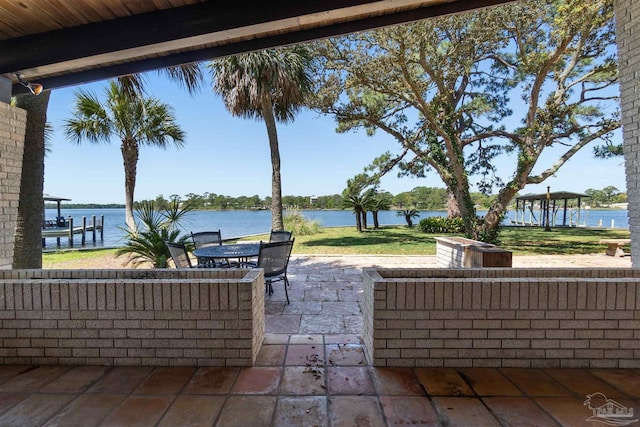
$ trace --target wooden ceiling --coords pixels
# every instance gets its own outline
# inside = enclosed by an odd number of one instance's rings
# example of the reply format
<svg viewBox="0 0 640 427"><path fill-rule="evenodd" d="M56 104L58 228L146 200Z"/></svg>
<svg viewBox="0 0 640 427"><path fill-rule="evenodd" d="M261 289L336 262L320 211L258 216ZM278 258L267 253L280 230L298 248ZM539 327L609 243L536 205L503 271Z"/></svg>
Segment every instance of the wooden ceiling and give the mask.
<svg viewBox="0 0 640 427"><path fill-rule="evenodd" d="M199 0L0 0L0 76L12 80L14 93L24 92L24 88L17 83L16 73L22 74L24 79L40 83L50 89L228 55L322 38L505 3L513 0L274 0L238 0L227 2Z"/></svg>

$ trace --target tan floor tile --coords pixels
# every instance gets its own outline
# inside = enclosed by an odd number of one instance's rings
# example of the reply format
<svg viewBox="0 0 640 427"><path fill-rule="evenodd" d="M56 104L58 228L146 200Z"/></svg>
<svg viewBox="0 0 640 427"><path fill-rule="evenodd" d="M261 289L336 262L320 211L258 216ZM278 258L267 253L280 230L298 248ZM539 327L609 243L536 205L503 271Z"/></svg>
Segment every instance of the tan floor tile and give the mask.
<svg viewBox="0 0 640 427"><path fill-rule="evenodd" d="M555 379L548 375L541 369L502 368L501 370L503 374L526 394L530 396L570 396L571 394L569 390L563 387L555 381Z"/></svg>
<svg viewBox="0 0 640 427"><path fill-rule="evenodd" d="M368 368L362 367L327 367L327 381L328 393L332 395L371 395L375 394L375 390L373 384Z"/></svg>
<svg viewBox="0 0 640 427"><path fill-rule="evenodd" d="M328 427L327 400L325 396L314 396L292 397L278 397L277 406L273 426L280 426L311 427Z"/></svg>
<svg viewBox="0 0 640 427"><path fill-rule="evenodd" d="M265 317L265 332L276 334L297 334L299 331L300 323L301 319L301 315L271 315Z"/></svg>
<svg viewBox="0 0 640 427"><path fill-rule="evenodd" d="M533 399L538 405L563 426L570 427L594 427L601 424L588 421L587 420L593 413L584 404L584 399L564 397L555 398L551 397L542 397Z"/></svg>
<svg viewBox="0 0 640 427"><path fill-rule="evenodd" d="M599 392L603 393L608 397L614 399L624 397L625 394L611 386L603 380L584 369L545 369L546 373L554 378L564 386L580 397L589 395L595 392Z"/></svg>
<svg viewBox="0 0 640 427"><path fill-rule="evenodd" d="M479 398L461 397L437 397L433 399L436 409L443 421L443 425L454 427L498 427L500 424L482 403Z"/></svg>
<svg viewBox="0 0 640 427"><path fill-rule="evenodd" d="M25 372L10 379L0 385L0 392L34 392L40 389L47 384L60 376L70 369L69 367L59 366L44 366Z"/></svg>
<svg viewBox="0 0 640 427"><path fill-rule="evenodd" d="M524 397L486 397L482 399L489 408L493 414L502 424L507 426L530 427L551 426L555 425L554 420L545 412L538 407L531 399Z"/></svg>
<svg viewBox="0 0 640 427"><path fill-rule="evenodd" d="M25 393L0 393L0 415L14 406L25 399L29 397L29 394Z"/></svg>
<svg viewBox="0 0 640 427"><path fill-rule="evenodd" d="M323 345L307 344L309 345L289 345L288 348L285 363L288 366L323 366L325 358Z"/></svg>
<svg viewBox="0 0 640 427"><path fill-rule="evenodd" d="M185 387L182 393L185 394L225 394L229 393L240 371L240 368L212 367L199 368Z"/></svg>
<svg viewBox="0 0 640 427"><path fill-rule="evenodd" d="M462 396L473 396L474 392L455 369L449 368L416 368L415 372L418 378L430 396L449 396L453 397Z"/></svg>
<svg viewBox="0 0 640 427"><path fill-rule="evenodd" d="M374 385L379 395L401 395L405 396L416 395L424 395L420 383L413 370L409 368L370 368L372 375Z"/></svg>
<svg viewBox="0 0 640 427"><path fill-rule="evenodd" d="M143 381L133 392L137 394L175 394L180 392L196 371L196 369L191 367L164 367L157 368L147 377Z"/></svg>
<svg viewBox="0 0 640 427"><path fill-rule="evenodd" d="M88 393L103 393L128 394L132 392L151 372L154 369L150 367L115 367L110 370L88 390Z"/></svg>
<svg viewBox="0 0 640 427"><path fill-rule="evenodd" d="M386 425L381 407L378 401L375 397L367 396L331 396L329 399L329 413L330 425L333 427L349 427L356 426L379 427L385 427Z"/></svg>
<svg viewBox="0 0 640 427"><path fill-rule="evenodd" d="M629 370L621 369L609 369L605 370L597 369L592 369L590 372L631 397L635 399L640 399L640 373Z"/></svg>
<svg viewBox="0 0 640 427"><path fill-rule="evenodd" d="M287 346L282 344L276 345L262 345L262 346L256 359L255 366L280 366L284 364L285 355L286 355Z"/></svg>
<svg viewBox="0 0 640 427"><path fill-rule="evenodd" d="M184 427L191 427L212 426L221 410L225 400L225 396L187 396L183 395L177 397L162 419L158 424L158 427L173 427L177 426Z"/></svg>
<svg viewBox="0 0 640 427"><path fill-rule="evenodd" d="M464 368L457 371L466 378L471 387L477 395L484 396L519 396L523 394L496 369L490 368Z"/></svg>
<svg viewBox="0 0 640 427"><path fill-rule="evenodd" d="M419 426L440 426L437 415L428 398L426 397L394 396L382 396L380 400L388 425L394 426L398 425Z"/></svg>
<svg viewBox="0 0 640 427"><path fill-rule="evenodd" d="M325 344L361 344L361 340L359 335L343 334L339 334L335 335L325 335Z"/></svg>
<svg viewBox="0 0 640 427"><path fill-rule="evenodd" d="M239 394L273 394L277 392L282 372L282 368L268 367L253 367L241 369L236 382L231 392Z"/></svg>
<svg viewBox="0 0 640 427"><path fill-rule="evenodd" d="M295 395L324 395L326 391L325 369L318 367L302 367L296 366L294 367L285 367L282 382L280 386L280 394Z"/></svg>
<svg viewBox="0 0 640 427"><path fill-rule="evenodd" d="M20 374L32 369L32 367L27 365L5 365L0 367L0 384Z"/></svg>
<svg viewBox="0 0 640 427"><path fill-rule="evenodd" d="M328 344L325 348L328 366L365 366L366 364L364 349L362 345L358 344Z"/></svg>
<svg viewBox="0 0 640 427"><path fill-rule="evenodd" d="M285 334L284 334L265 333L264 336L263 345L280 344L287 344L289 340L289 335Z"/></svg>
<svg viewBox="0 0 640 427"><path fill-rule="evenodd" d="M42 427L87 427L96 426L121 402L125 399L125 395L91 394L82 394L65 407Z"/></svg>
<svg viewBox="0 0 640 427"><path fill-rule="evenodd" d="M292 344L306 344L323 345L324 343L323 335L313 334L304 334L302 335L291 335L289 343Z"/></svg>
<svg viewBox="0 0 640 427"><path fill-rule="evenodd" d="M171 404L175 397L170 395L160 396L141 396L131 395L100 424L101 427L150 427L155 425Z"/></svg>
<svg viewBox="0 0 640 427"><path fill-rule="evenodd" d="M85 390L100 378L108 371L109 367L93 366L78 366L70 370L43 387L39 392L46 393L79 393Z"/></svg>
<svg viewBox="0 0 640 427"><path fill-rule="evenodd" d="M62 408L74 399L76 395L70 395L58 394L54 395L34 394L14 406L0 417L0 426L14 427L33 427L40 426Z"/></svg>
<svg viewBox="0 0 640 427"><path fill-rule="evenodd" d="M219 427L270 427L276 404L276 396L232 396L227 399L224 405L218 421L215 426Z"/></svg>

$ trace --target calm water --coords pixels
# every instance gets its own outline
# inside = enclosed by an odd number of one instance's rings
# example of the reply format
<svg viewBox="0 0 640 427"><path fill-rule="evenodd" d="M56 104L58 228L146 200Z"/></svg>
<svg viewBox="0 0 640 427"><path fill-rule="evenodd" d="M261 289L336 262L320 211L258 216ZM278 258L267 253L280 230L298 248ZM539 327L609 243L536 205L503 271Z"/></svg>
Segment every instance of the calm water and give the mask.
<svg viewBox="0 0 640 427"><path fill-rule="evenodd" d="M188 213L185 219L181 224L185 232L192 232L221 229L223 238L228 238L254 234L268 233L271 227L271 211L197 211ZM62 208L62 215L66 217L70 215L74 218L74 225L81 225L82 216L86 216L89 224L92 215L99 217L103 214L105 219L104 242L98 242L96 246L115 247L123 245L125 232L121 229L125 226L124 209L66 209ZM593 227L600 226L609 228L613 225L617 228L628 228L627 210L600 210L582 210L579 224ZM354 214L350 211L302 210L301 213L307 218L318 221L322 227L346 226L355 225ZM397 216L396 211L385 211L379 213L379 220L381 225L405 224L404 219ZM446 215L441 211L425 211L420 213L420 218ZM46 219L56 218L56 209L46 209ZM47 239L47 248L55 247L55 239ZM504 223L508 224L514 217L514 213L510 211ZM80 236L76 235L74 245L80 247ZM61 245L67 246L67 238L61 238ZM368 220L369 224L373 222L369 214ZM561 215L556 221L562 222ZM418 223L419 219L415 219L414 224ZM576 219L575 213L573 219L574 223Z"/></svg>

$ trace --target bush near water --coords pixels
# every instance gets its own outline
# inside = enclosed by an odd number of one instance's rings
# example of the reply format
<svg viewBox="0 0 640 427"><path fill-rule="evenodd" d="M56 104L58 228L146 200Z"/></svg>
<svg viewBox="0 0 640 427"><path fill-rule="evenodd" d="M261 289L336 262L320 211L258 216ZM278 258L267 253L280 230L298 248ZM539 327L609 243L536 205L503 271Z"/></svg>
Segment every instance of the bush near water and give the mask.
<svg viewBox="0 0 640 427"><path fill-rule="evenodd" d="M420 230L425 233L444 233L448 234L459 233L464 233L465 231L463 220L459 217L451 218L439 216L440 217L430 217L420 220L419 225Z"/></svg>

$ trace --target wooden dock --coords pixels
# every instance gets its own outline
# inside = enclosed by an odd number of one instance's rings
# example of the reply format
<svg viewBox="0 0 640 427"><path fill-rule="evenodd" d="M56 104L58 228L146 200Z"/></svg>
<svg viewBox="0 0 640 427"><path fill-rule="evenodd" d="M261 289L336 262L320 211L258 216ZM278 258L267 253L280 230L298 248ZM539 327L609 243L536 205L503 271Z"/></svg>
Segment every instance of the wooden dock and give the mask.
<svg viewBox="0 0 640 427"><path fill-rule="evenodd" d="M70 215L68 218L68 227L64 227L42 228L42 244L43 248L46 247L46 238L56 238L57 245L60 246L60 239L63 237L68 237L69 247L74 247L74 235L81 235L81 245L85 245L87 234L90 233L94 243L96 242L98 233L101 241L103 241L104 233L104 215L100 216L100 220L98 222L95 215L91 217L91 223L87 224L87 218L83 216L81 222L81 226L74 226L74 220Z"/></svg>

